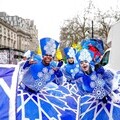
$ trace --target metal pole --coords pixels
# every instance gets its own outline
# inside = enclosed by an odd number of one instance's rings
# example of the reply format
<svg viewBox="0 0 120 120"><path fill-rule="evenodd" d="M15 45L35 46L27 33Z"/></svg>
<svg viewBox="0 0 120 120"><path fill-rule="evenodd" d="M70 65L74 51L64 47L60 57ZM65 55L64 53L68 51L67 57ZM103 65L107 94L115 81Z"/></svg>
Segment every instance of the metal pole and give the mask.
<svg viewBox="0 0 120 120"><path fill-rule="evenodd" d="M92 38L94 38L94 32L93 23L93 19L92 21Z"/></svg>

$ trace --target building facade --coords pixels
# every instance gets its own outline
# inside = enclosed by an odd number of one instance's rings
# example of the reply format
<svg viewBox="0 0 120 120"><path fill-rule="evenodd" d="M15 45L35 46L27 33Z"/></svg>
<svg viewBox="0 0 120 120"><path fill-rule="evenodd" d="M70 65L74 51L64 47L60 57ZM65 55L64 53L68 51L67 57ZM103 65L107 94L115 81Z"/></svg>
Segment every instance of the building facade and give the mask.
<svg viewBox="0 0 120 120"><path fill-rule="evenodd" d="M4 12L0 12L0 35L1 33L0 41L0 45L3 45L7 47L14 48L20 50L25 51L29 49L35 51L37 50L38 44L38 30L37 30L33 20L25 19L22 18L18 16L10 16L8 15Z"/></svg>
<svg viewBox="0 0 120 120"><path fill-rule="evenodd" d="M38 38L38 29L37 31L35 24L34 26L34 21L32 21L28 19L24 19L20 17L16 16L9 16L4 12L0 12L0 63L13 63L15 57L17 60L19 56L20 58L24 52L28 50L36 51L39 45Z"/></svg>

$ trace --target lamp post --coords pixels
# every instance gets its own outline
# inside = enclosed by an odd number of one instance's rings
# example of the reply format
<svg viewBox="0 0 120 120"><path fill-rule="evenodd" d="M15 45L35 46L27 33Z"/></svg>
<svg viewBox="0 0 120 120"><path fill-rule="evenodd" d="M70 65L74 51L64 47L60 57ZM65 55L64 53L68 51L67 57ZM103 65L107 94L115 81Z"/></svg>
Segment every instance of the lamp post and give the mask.
<svg viewBox="0 0 120 120"><path fill-rule="evenodd" d="M92 22L92 36L90 37L94 38L94 32L93 23L93 19Z"/></svg>

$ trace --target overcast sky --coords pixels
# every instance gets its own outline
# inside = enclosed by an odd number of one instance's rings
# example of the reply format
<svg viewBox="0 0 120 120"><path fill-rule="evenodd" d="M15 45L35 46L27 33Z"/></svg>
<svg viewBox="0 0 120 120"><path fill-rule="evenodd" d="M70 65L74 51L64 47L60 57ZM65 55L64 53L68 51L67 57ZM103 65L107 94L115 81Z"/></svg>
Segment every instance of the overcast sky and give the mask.
<svg viewBox="0 0 120 120"><path fill-rule="evenodd" d="M88 3L88 0L0 0L0 11L3 12L3 11L7 13L8 15L12 16L16 15L25 19L29 19L34 20L34 24L35 24L38 30L38 39L42 38L43 37L50 37L59 41L59 37L60 27L63 24L64 20L72 18L83 11L83 9L87 7ZM102 10L107 10L111 7L115 9L118 7L120 8L120 0L93 0L95 6L96 6Z"/></svg>

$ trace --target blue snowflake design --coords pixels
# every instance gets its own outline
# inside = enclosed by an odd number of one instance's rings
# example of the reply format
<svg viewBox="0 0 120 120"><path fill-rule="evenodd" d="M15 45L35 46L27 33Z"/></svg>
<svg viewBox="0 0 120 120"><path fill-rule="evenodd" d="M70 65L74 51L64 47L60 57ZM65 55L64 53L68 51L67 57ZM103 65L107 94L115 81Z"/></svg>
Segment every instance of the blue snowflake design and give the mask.
<svg viewBox="0 0 120 120"><path fill-rule="evenodd" d="M36 89L36 91L40 91L40 90L48 83L46 82L51 80L51 76L55 73L54 72L53 70L48 70L48 68L42 68L44 69L40 72L38 72L38 75L39 79L35 80L34 85L34 86Z"/></svg>
<svg viewBox="0 0 120 120"><path fill-rule="evenodd" d="M34 86L36 89L36 91L40 91L46 84L46 81L43 79L38 79L36 80L35 81Z"/></svg>
<svg viewBox="0 0 120 120"><path fill-rule="evenodd" d="M77 94L78 93L78 89L76 85L77 84L72 84L67 82L63 82L63 84L61 84L71 92Z"/></svg>
<svg viewBox="0 0 120 120"><path fill-rule="evenodd" d="M67 54L71 59L72 56L75 60L75 53L74 49L71 48L71 50L70 48Z"/></svg>
<svg viewBox="0 0 120 120"><path fill-rule="evenodd" d="M90 63L92 60L92 58L90 52L86 49L84 49L80 51L80 54L78 58L81 62L82 61L86 60Z"/></svg>
<svg viewBox="0 0 120 120"><path fill-rule="evenodd" d="M86 96L82 96L79 104L79 120L103 120L101 119L108 120L119 120L120 118L120 100L119 103L115 102L114 101L114 97L110 96L108 96L107 101L107 102L105 105L102 101L96 100L96 98L94 96L90 95L84 95ZM117 89L117 94L119 93L120 95L120 90L118 91ZM114 94L116 94L116 91L114 91Z"/></svg>
<svg viewBox="0 0 120 120"><path fill-rule="evenodd" d="M93 95L94 95L96 99L102 99L105 95L106 97L106 93L104 88L99 86L96 86L93 91Z"/></svg>
<svg viewBox="0 0 120 120"><path fill-rule="evenodd" d="M76 67L70 70L72 77L73 79L75 75L75 74L79 72L79 65L77 63Z"/></svg>
<svg viewBox="0 0 120 120"><path fill-rule="evenodd" d="M44 79L46 81L50 81L51 77L54 73L54 72L51 68L50 70L47 68L42 68L44 69L40 72L38 72L38 76L40 79Z"/></svg>
<svg viewBox="0 0 120 120"><path fill-rule="evenodd" d="M92 74L90 78L91 78L92 82L91 80L90 86L95 89L93 89L93 92L92 92L96 99L101 99L105 96L106 96L107 91L106 91L104 87L106 83L105 82L102 78L102 75L101 74L95 75L97 74Z"/></svg>
<svg viewBox="0 0 120 120"><path fill-rule="evenodd" d="M77 94L71 92L70 90L63 86L60 86L56 89L43 89L38 93L28 93L28 92L23 90L22 88L18 88L17 97L17 110L16 119L19 120L23 120L27 119L32 120L68 120L78 120L78 103L80 96ZM74 89L76 89L75 87Z"/></svg>
<svg viewBox="0 0 120 120"><path fill-rule="evenodd" d="M54 55L56 51L56 45L54 40L52 39L48 42L47 43L45 47L44 45L44 49L46 52L46 54L54 56Z"/></svg>

